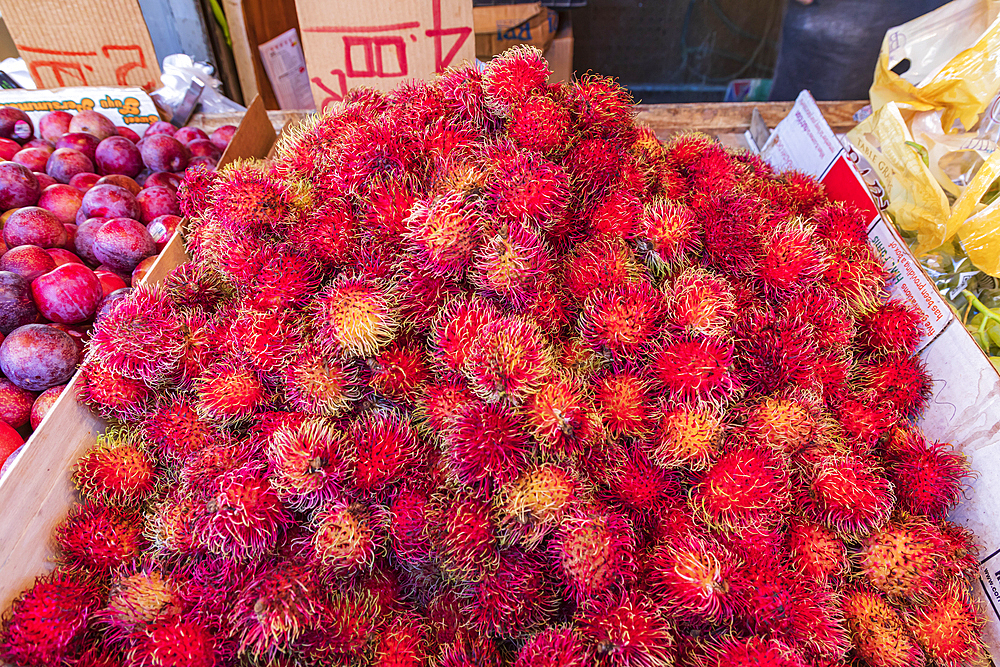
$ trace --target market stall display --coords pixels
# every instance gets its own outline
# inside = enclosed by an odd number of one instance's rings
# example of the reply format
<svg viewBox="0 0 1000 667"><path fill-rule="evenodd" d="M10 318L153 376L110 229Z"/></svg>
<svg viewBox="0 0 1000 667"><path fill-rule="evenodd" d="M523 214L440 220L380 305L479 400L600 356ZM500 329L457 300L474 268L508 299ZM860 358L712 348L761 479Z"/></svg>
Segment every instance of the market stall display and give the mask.
<svg viewBox="0 0 1000 667"><path fill-rule="evenodd" d="M684 134L663 145L633 120L632 100L613 81L589 74L573 85L545 85L548 70L538 51L522 47L494 59L485 70L451 69L433 83L412 82L390 93L356 90L343 105L308 120L284 137L271 163L237 162L218 171L191 170L179 192L193 262L176 267L156 286L141 285L111 307L92 333L80 385L85 400L115 425L77 465L81 501L57 532L60 567L15 600L0 632L0 653L15 663L146 664L487 664L730 665L753 660L782 665L970 664L982 656L981 616L969 598L968 577L977 567L975 536L946 520L969 470L948 444L928 442L914 424L929 396L930 380L914 353L921 333L918 314L885 296L885 270L867 240L863 219L801 173L779 174L748 153L728 151L701 134Z"/></svg>

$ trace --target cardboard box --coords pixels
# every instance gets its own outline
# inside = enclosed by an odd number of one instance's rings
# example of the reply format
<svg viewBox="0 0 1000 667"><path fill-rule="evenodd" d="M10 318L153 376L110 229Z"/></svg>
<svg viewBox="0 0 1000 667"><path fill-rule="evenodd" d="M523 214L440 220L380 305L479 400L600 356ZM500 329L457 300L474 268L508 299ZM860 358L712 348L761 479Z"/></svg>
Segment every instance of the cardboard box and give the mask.
<svg viewBox="0 0 1000 667"><path fill-rule="evenodd" d="M142 89L109 87L73 87L71 88L32 90L16 89L0 90L0 106L14 106L25 112L34 123L37 131L38 122L47 112L59 110L75 113L85 110L94 110L108 117L118 126L127 126L141 136L152 123L159 121L160 117L153 101Z"/></svg>
<svg viewBox="0 0 1000 667"><path fill-rule="evenodd" d="M513 46L519 44L526 44L538 47L543 52L547 50L555 38L559 27L559 17L558 13L537 3L474 8L474 12L480 15L475 22L476 27L475 44L476 57L482 60L487 60ZM530 10L535 10L533 14L525 16Z"/></svg>
<svg viewBox="0 0 1000 667"><path fill-rule="evenodd" d="M0 0L0 11L13 39L38 88L56 88L70 86L131 86L150 91L160 86L160 69L150 36L137 0Z"/></svg>
<svg viewBox="0 0 1000 667"><path fill-rule="evenodd" d="M389 92L405 79L419 78L430 79L450 66L473 60L474 51L472 6L468 0L367 0L363 2L330 2L326 0L296 0L304 53L317 109L343 99L349 89L363 85Z"/></svg>
<svg viewBox="0 0 1000 667"><path fill-rule="evenodd" d="M574 71L573 66L574 41L572 25L567 12L560 16L560 27L548 49L544 52L551 72L548 81L550 83L564 82L568 83L572 81Z"/></svg>

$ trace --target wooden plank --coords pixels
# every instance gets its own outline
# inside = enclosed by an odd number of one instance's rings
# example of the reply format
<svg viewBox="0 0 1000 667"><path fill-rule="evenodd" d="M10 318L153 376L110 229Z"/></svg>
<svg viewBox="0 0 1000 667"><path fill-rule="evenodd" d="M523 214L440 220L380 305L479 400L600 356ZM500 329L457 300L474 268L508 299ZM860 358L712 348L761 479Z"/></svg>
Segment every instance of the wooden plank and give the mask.
<svg viewBox="0 0 1000 667"><path fill-rule="evenodd" d="M661 139L683 130L699 130L711 135L742 132L749 128L753 108L759 109L766 124L772 128L790 112L794 102L746 102L742 103L675 104L636 105L638 120L650 126ZM821 111L835 133L843 133L853 128L857 123L853 120L853 114L866 105L868 101L838 101L834 102L818 102Z"/></svg>

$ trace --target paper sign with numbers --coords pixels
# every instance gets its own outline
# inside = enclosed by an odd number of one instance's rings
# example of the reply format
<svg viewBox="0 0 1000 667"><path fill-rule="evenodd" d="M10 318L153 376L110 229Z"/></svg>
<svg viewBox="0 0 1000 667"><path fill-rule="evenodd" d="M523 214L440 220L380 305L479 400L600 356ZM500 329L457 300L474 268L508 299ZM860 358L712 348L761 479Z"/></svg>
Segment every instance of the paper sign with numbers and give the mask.
<svg viewBox="0 0 1000 667"><path fill-rule="evenodd" d="M296 0L305 57L317 109L342 99L350 88L365 86L387 91L395 88L403 80L415 78L429 79L446 68L474 58L474 46L472 4L469 0L367 0L360 2L317 0Z"/></svg>

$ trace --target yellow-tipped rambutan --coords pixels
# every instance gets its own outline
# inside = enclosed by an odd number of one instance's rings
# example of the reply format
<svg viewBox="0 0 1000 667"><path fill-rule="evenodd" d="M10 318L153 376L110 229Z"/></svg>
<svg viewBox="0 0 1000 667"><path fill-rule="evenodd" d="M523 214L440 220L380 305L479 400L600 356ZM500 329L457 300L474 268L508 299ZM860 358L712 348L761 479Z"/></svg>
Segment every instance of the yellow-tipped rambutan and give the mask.
<svg viewBox="0 0 1000 667"><path fill-rule="evenodd" d="M678 619L699 622L721 622L731 617L736 600L731 592L733 579L739 576L741 559L708 536L690 534L681 536L672 536L654 548L647 561L647 581L654 598L669 611L668 616Z"/></svg>
<svg viewBox="0 0 1000 667"><path fill-rule="evenodd" d="M337 498L322 505L311 517L310 526L314 532L308 537L310 552L316 563L332 576L337 577L370 570L373 564L377 547L377 536L374 530L371 513L365 505L351 502L345 498Z"/></svg>
<svg viewBox="0 0 1000 667"><path fill-rule="evenodd" d="M578 623L584 641L591 645L602 664L612 667L668 667L674 664L674 638L668 623L659 615L657 607L645 595L631 591L602 601L589 604L582 610Z"/></svg>
<svg viewBox="0 0 1000 667"><path fill-rule="evenodd" d="M750 667L756 665L772 667L806 667L807 664L797 650L785 642L779 639L756 636L745 638L734 636L726 636L709 643L703 656L698 656L697 667ZM818 667L824 663L807 663Z"/></svg>
<svg viewBox="0 0 1000 667"><path fill-rule="evenodd" d="M499 563L498 543L495 524L490 507L486 502L467 492L441 490L432 496L426 513L428 533L434 553L445 573L460 581L478 581L496 569Z"/></svg>
<svg viewBox="0 0 1000 667"><path fill-rule="evenodd" d="M917 356L904 353L897 353L886 356L873 358L863 363L859 371L863 388L870 391L874 400L879 403L884 403L908 418L916 418L922 413L931 397L931 379L923 363Z"/></svg>
<svg viewBox="0 0 1000 667"><path fill-rule="evenodd" d="M488 236L475 258L475 271L471 279L480 290L495 295L512 307L518 309L524 308L530 301L539 282L544 280L553 261L551 253L539 233L528 224L512 221L505 224L493 234Z"/></svg>
<svg viewBox="0 0 1000 667"><path fill-rule="evenodd" d="M535 667L539 665L545 665L551 667L585 667L590 664L590 651L584 644L577 630L571 627L549 627L530 638L520 649L512 667Z"/></svg>
<svg viewBox="0 0 1000 667"><path fill-rule="evenodd" d="M349 446L346 434L325 419L316 417L278 425L268 436L264 445L264 452L267 458L272 487L282 500L299 509L312 508L337 496L347 476Z"/></svg>
<svg viewBox="0 0 1000 667"><path fill-rule="evenodd" d="M549 544L549 551L555 561L563 582L566 596L581 604L586 600L600 596L611 589L621 589L636 576L636 538L631 524L621 513L592 503L565 516Z"/></svg>
<svg viewBox="0 0 1000 667"><path fill-rule="evenodd" d="M97 578L105 578L113 571L129 564L138 558L147 545L143 535L143 520L141 515L133 511L124 511L93 502L87 502L74 507L67 518L57 529L57 541L59 548L59 561L67 571L86 573Z"/></svg>
<svg viewBox="0 0 1000 667"><path fill-rule="evenodd" d="M219 171L219 184L213 190L213 197L208 215L221 221L224 227L234 232L259 236L276 232L293 221L296 210L297 191L287 183L266 173L262 165L251 161L237 160Z"/></svg>
<svg viewBox="0 0 1000 667"><path fill-rule="evenodd" d="M480 400L463 407L444 436L444 442L450 468L455 478L463 484L489 491L518 477L525 466L531 449L524 417L502 403L487 404Z"/></svg>
<svg viewBox="0 0 1000 667"><path fill-rule="evenodd" d="M881 594L862 587L851 587L844 592L841 601L845 623L856 653L869 664L881 667L909 667L925 665L924 654L907 629L897 610L888 604Z"/></svg>
<svg viewBox="0 0 1000 667"><path fill-rule="evenodd" d="M570 129L570 112L564 105L549 95L534 93L512 108L507 121L507 136L521 148L546 153L557 151L565 145Z"/></svg>
<svg viewBox="0 0 1000 667"><path fill-rule="evenodd" d="M895 504L894 487L868 462L852 454L834 454L822 456L803 473L803 485L798 499L810 517L845 536L865 535L878 529L886 523Z"/></svg>
<svg viewBox="0 0 1000 667"><path fill-rule="evenodd" d="M482 240L482 221L476 208L468 203L462 193L453 192L428 200L419 200L413 205L410 216L406 223L408 232L404 235L414 247L420 261L435 273L461 277L469 266Z"/></svg>
<svg viewBox="0 0 1000 667"><path fill-rule="evenodd" d="M385 287L377 282L364 276L353 276L342 274L320 291L312 305L311 319L317 333L317 340L325 351L333 355L344 354L359 356L371 356L394 338L398 325L396 310L393 298Z"/></svg>
<svg viewBox="0 0 1000 667"><path fill-rule="evenodd" d="M480 298L463 296L450 301L439 310L431 326L430 347L432 360L442 373L460 373L464 367L473 343L482 326L499 318L501 311L491 302Z"/></svg>
<svg viewBox="0 0 1000 667"><path fill-rule="evenodd" d="M107 368L101 359L91 358L81 367L81 379L78 387L78 396L81 402L106 418L124 421L139 418L150 409L150 404L153 400L153 392L143 380L127 377Z"/></svg>
<svg viewBox="0 0 1000 667"><path fill-rule="evenodd" d="M569 177L560 166L535 154L525 151L499 152L491 164L484 190L484 197L487 211L500 221L531 222L547 230L551 229L565 217L570 193Z"/></svg>
<svg viewBox="0 0 1000 667"><path fill-rule="evenodd" d="M593 347L617 360L635 358L650 347L659 332L663 316L662 295L646 281L621 283L601 292L592 292L585 302L579 324L583 338Z"/></svg>
<svg viewBox="0 0 1000 667"><path fill-rule="evenodd" d="M479 329L465 357L464 371L472 390L484 400L495 401L504 398L515 401L522 400L538 388L550 372L552 354L546 340L533 322L517 316L503 316L485 323Z"/></svg>
<svg viewBox="0 0 1000 667"><path fill-rule="evenodd" d="M134 635L128 655L128 664L138 667L212 667L222 660L217 651L218 641L209 630L194 620L185 620L180 616L169 616L153 622Z"/></svg>
<svg viewBox="0 0 1000 667"><path fill-rule="evenodd" d="M483 73L482 80L486 104L491 111L500 117L509 117L515 108L519 107L528 99L531 94L542 89L549 75L548 67L541 51L532 46L516 45L490 60Z"/></svg>
<svg viewBox="0 0 1000 667"><path fill-rule="evenodd" d="M917 433L910 433L895 449L886 452L885 458L889 478L895 486L899 507L912 514L926 516L933 520L942 520L958 502L966 479L971 474L965 457L946 443L930 443Z"/></svg>
<svg viewBox="0 0 1000 667"><path fill-rule="evenodd" d="M730 333L736 312L736 302L729 283L724 277L699 267L691 267L679 273L665 290L665 311L670 326L687 335L725 336Z"/></svg>
<svg viewBox="0 0 1000 667"><path fill-rule="evenodd" d="M655 422L651 388L648 381L638 373L626 368L605 373L595 378L592 383L593 402L596 412L605 428L613 436L622 435L636 437L646 436L653 430Z"/></svg>
<svg viewBox="0 0 1000 667"><path fill-rule="evenodd" d="M228 619L234 638L238 640L237 652L242 656L271 661L282 651L293 645L308 630L316 625L321 603L319 591L315 590L311 574L305 566L285 563L277 563L253 572L243 581Z"/></svg>
<svg viewBox="0 0 1000 667"><path fill-rule="evenodd" d="M962 584L954 581L925 604L907 609L904 615L906 625L930 662L941 667L955 667L986 664L988 652L983 639L983 614Z"/></svg>
<svg viewBox="0 0 1000 667"><path fill-rule="evenodd" d="M695 215L688 207L674 203L666 199L659 199L647 204L638 222L636 233L636 242L639 253L653 272L661 273L694 257L700 247L699 226Z"/></svg>
<svg viewBox="0 0 1000 667"><path fill-rule="evenodd" d="M691 404L667 402L661 405L656 416L657 427L649 441L649 451L651 460L658 465L667 468L687 466L694 470L701 470L708 466L718 450L721 443L723 428L722 414L714 404L704 402Z"/></svg>
<svg viewBox="0 0 1000 667"><path fill-rule="evenodd" d="M925 334L925 327L922 314L910 305L900 300L890 300L859 319L857 343L866 350L883 355L895 353L912 354Z"/></svg>
<svg viewBox="0 0 1000 667"><path fill-rule="evenodd" d="M97 616L101 623L107 626L107 633L110 639L117 642L124 642L136 631L160 618L182 613L183 606L182 586L178 580L153 567L139 567L135 572L116 579L110 588L106 605Z"/></svg>
<svg viewBox="0 0 1000 667"><path fill-rule="evenodd" d="M615 237L591 237L575 247L565 260L563 280L568 294L576 303L583 304L591 295L634 280L640 273L640 267L629 248L622 239Z"/></svg>
<svg viewBox="0 0 1000 667"><path fill-rule="evenodd" d="M833 531L823 526L794 516L789 522L785 535L784 543L789 555L789 563L793 570L810 579L822 583L836 583L847 572L849 563L847 549L842 539Z"/></svg>
<svg viewBox="0 0 1000 667"><path fill-rule="evenodd" d="M885 594L888 598L899 602L924 601L930 596L939 582L941 574L939 565L946 556L947 545L940 537L937 530L925 520L913 517L907 519L895 520L864 538L859 549L853 556L859 570L871 586Z"/></svg>
<svg viewBox="0 0 1000 667"><path fill-rule="evenodd" d="M663 343L652 355L650 371L658 382L669 392L669 396L688 401L695 399L725 401L740 385L733 372L733 345L721 339L703 337L689 340L681 340Z"/></svg>
<svg viewBox="0 0 1000 667"><path fill-rule="evenodd" d="M747 406L745 411L746 417L745 427L749 434L787 456L793 456L816 439L823 430L823 418L819 408L808 401L791 397L771 396Z"/></svg>
<svg viewBox="0 0 1000 667"><path fill-rule="evenodd" d="M413 336L403 335L393 341L368 362L368 384L380 394L408 405L412 404L420 394L430 375L430 371L422 342Z"/></svg>
<svg viewBox="0 0 1000 667"><path fill-rule="evenodd" d="M815 281L822 271L825 263L825 253L822 248L814 239L813 229L800 219L792 219L777 224L762 237L761 244L761 255L756 267L756 278L768 294L780 297L801 286Z"/></svg>
<svg viewBox="0 0 1000 667"><path fill-rule="evenodd" d="M526 420L526 426L540 446L543 456L558 458L573 455L582 451L594 434L595 429L593 408L581 382L569 376L553 377L528 399L523 409Z"/></svg>
<svg viewBox="0 0 1000 667"><path fill-rule="evenodd" d="M250 467L231 470L215 480L210 493L199 509L196 521L196 531L199 542L210 552L244 562L258 559L273 548L291 520L290 514L283 504L266 476Z"/></svg>
<svg viewBox="0 0 1000 667"><path fill-rule="evenodd" d="M429 631L426 623L418 614L406 612L393 620L381 632L378 638L373 665L380 667L421 667L427 664L429 656Z"/></svg>
<svg viewBox="0 0 1000 667"><path fill-rule="evenodd" d="M845 300L855 313L862 314L869 312L883 302L886 292L887 272L878 254L867 244L849 250L842 247L832 251L823 273L823 279L841 298Z"/></svg>
<svg viewBox="0 0 1000 667"><path fill-rule="evenodd" d="M501 536L507 544L520 544L529 549L535 549L550 532L558 526L562 519L582 494L582 482L574 469L565 464L544 463L528 469L516 479L501 488L496 504L498 511Z"/></svg>
<svg viewBox="0 0 1000 667"><path fill-rule="evenodd" d="M789 475L784 461L768 448L759 445L745 447L723 454L704 475L692 492L691 501L696 513L709 525L734 530L756 527L773 527L781 523L782 515L790 507Z"/></svg>
<svg viewBox="0 0 1000 667"><path fill-rule="evenodd" d="M84 498L103 504L119 506L136 506L150 496L157 482L157 469L137 434L118 427L99 436L97 443L78 461L74 481Z"/></svg>
<svg viewBox="0 0 1000 667"><path fill-rule="evenodd" d="M197 396L197 409L199 416L208 421L223 424L229 423L247 418L268 400L267 390L256 373L242 365L229 361L221 361L208 368L195 384Z"/></svg>
<svg viewBox="0 0 1000 667"><path fill-rule="evenodd" d="M281 373L284 386L284 395L289 404L296 409L312 414L334 416L340 414L361 397L360 377L356 367L345 361L331 359L322 353L315 344L306 344L291 356L291 360Z"/></svg>

